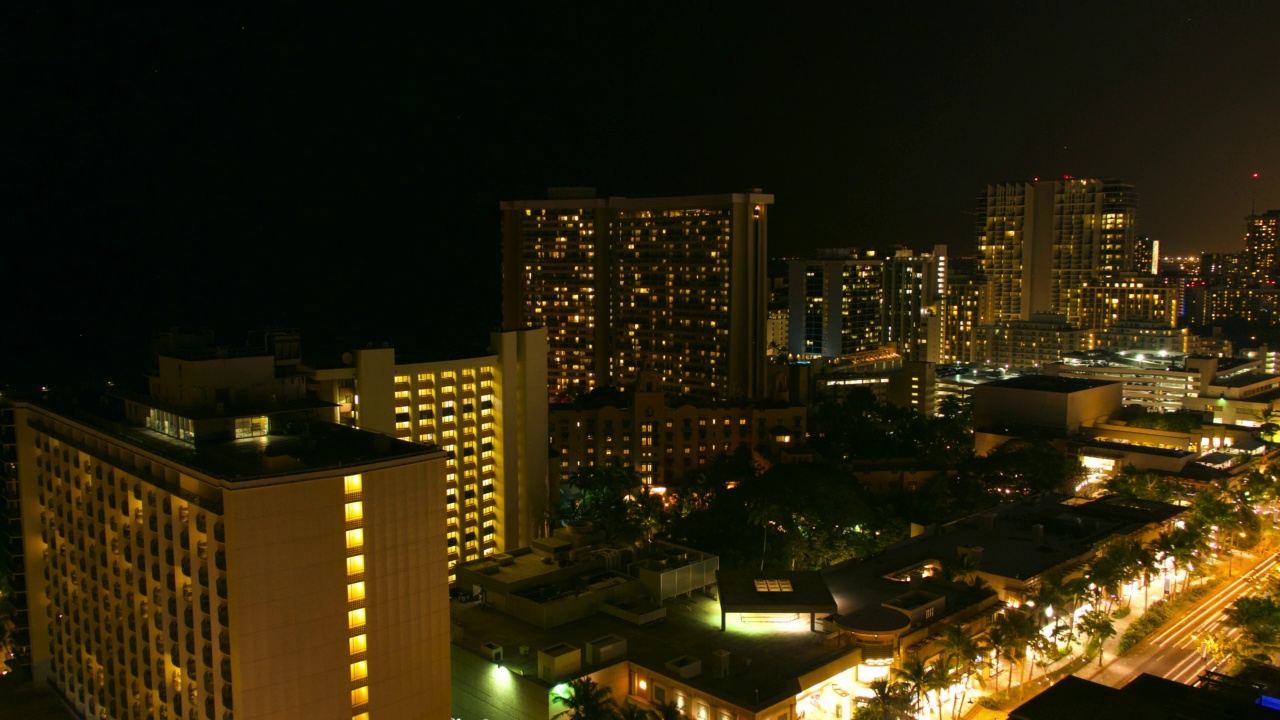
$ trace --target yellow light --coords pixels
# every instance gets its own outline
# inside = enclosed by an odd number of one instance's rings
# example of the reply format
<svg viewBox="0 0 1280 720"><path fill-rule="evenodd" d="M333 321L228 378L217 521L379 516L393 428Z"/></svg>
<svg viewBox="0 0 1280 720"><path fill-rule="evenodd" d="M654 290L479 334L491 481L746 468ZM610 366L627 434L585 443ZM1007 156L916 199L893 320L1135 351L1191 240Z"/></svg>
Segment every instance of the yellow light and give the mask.
<svg viewBox="0 0 1280 720"><path fill-rule="evenodd" d="M363 516L362 502L356 501L352 502L346 503L345 508L345 514L347 522L361 520Z"/></svg>
<svg viewBox="0 0 1280 720"><path fill-rule="evenodd" d="M348 611L349 623L349 629L353 629L363 627L366 623L366 612L364 608L359 608Z"/></svg>
<svg viewBox="0 0 1280 720"><path fill-rule="evenodd" d="M346 531L346 545L348 549L362 547L363 543L363 530L359 528Z"/></svg>
<svg viewBox="0 0 1280 720"><path fill-rule="evenodd" d="M358 493L362 491L362 476L358 474L357 475L347 476L344 477L345 492L348 494Z"/></svg>
<svg viewBox="0 0 1280 720"><path fill-rule="evenodd" d="M355 555L347 558L347 572L349 576L365 573L364 556L362 555Z"/></svg>
<svg viewBox="0 0 1280 720"><path fill-rule="evenodd" d="M354 682L368 677L367 662L362 660L351 664L350 669L351 680Z"/></svg>
<svg viewBox="0 0 1280 720"><path fill-rule="evenodd" d="M358 707L368 704L368 689L367 685L362 687L356 688L351 691L352 707Z"/></svg>
<svg viewBox="0 0 1280 720"><path fill-rule="evenodd" d="M367 648L367 635L361 634L349 638L349 650L351 655L356 655L366 652Z"/></svg>
<svg viewBox="0 0 1280 720"><path fill-rule="evenodd" d="M638 686L641 691L647 690L647 682L643 679L639 679Z"/></svg>
<svg viewBox="0 0 1280 720"><path fill-rule="evenodd" d="M365 582L348 583L348 602L353 602L363 600L365 596Z"/></svg>

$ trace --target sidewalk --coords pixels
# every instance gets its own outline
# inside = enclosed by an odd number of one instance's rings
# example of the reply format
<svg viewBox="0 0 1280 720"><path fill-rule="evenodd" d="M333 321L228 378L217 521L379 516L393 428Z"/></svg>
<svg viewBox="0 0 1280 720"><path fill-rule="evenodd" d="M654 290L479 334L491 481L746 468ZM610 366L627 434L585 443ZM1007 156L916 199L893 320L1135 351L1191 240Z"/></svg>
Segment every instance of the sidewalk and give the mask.
<svg viewBox="0 0 1280 720"><path fill-rule="evenodd" d="M1074 673L1076 677L1106 684L1112 684L1121 679L1131 670L1116 661L1122 658L1117 654L1120 641L1126 630L1146 612L1148 606L1164 598L1162 579L1153 577L1149 593L1139 588L1130 596L1128 604L1130 611L1126 617L1114 620L1116 634L1103 643L1103 665L1099 667L1096 655L1093 661ZM1031 699L1048 687L1044 680L1045 675L1051 675L1077 659L1084 651L1088 638L1079 638L1072 646L1072 652L1044 668L1035 666L1029 676L1035 677L1024 685L1019 704ZM995 711L975 705L965 716L965 720L1006 720L1008 711ZM1261 555L1241 554L1248 559L1237 568L1236 577L1254 567L1261 559ZM1123 658L1141 656L1150 651L1145 642L1139 642ZM1189 589L1222 579L1215 575L1192 580ZM1188 609L1168 622L1175 622L1192 609ZM1113 613L1120 608L1115 606Z"/></svg>

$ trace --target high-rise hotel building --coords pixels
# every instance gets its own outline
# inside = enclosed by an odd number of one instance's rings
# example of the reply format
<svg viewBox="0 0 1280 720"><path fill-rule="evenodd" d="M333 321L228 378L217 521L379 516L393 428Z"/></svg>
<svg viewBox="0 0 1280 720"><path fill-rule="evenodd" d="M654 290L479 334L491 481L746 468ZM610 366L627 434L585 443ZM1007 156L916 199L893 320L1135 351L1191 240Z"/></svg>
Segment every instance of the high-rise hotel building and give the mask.
<svg viewBox="0 0 1280 720"><path fill-rule="evenodd" d="M892 342L906 359L938 362L944 348L945 303L947 282L947 245L935 245L932 252L917 254L908 249L898 249L891 254L878 254L872 250L836 248L818 250L818 259L789 261L790 305L790 353L802 357L836 357L868 352Z"/></svg>
<svg viewBox="0 0 1280 720"><path fill-rule="evenodd" d="M1249 216L1246 220L1247 228L1245 242L1243 269L1247 281L1253 283L1261 283L1274 278L1280 270L1280 235L1277 230L1280 226L1280 210L1273 210L1263 214Z"/></svg>
<svg viewBox="0 0 1280 720"><path fill-rule="evenodd" d="M592 197L593 193L552 192L552 199L504 202L504 324L507 329L547 327L548 379L552 398L568 399L604 385L629 386L641 371L655 370L667 391L713 399L759 397L763 390L767 356L767 213L774 196L757 191L735 194L637 199Z"/></svg>
<svg viewBox="0 0 1280 720"><path fill-rule="evenodd" d="M448 717L450 698L443 450L327 422L328 405L313 398L296 363L264 352L199 354L174 352L160 357L147 394L116 392L40 397L12 407L21 493L33 673L37 683L49 683L85 718L239 720L302 718L333 720Z"/></svg>
<svg viewBox="0 0 1280 720"><path fill-rule="evenodd" d="M1113 180L1065 178L1061 180L992 184L978 199L977 243L980 256L979 268L986 282L988 315L982 319L983 325L1030 319L1033 315L1047 313L1063 315L1072 326L1081 324L1082 288L1100 276L1134 270L1139 262L1135 254L1137 194L1131 184Z"/></svg>
<svg viewBox="0 0 1280 720"><path fill-rule="evenodd" d="M404 440L439 447L445 453L441 499L446 504L445 531L451 581L455 564L527 545L545 534L552 488L548 485L546 328L492 333L490 354L476 357L423 361L398 356L392 347L356 350L334 367L309 367L309 382L320 399L334 404L332 420Z"/></svg>

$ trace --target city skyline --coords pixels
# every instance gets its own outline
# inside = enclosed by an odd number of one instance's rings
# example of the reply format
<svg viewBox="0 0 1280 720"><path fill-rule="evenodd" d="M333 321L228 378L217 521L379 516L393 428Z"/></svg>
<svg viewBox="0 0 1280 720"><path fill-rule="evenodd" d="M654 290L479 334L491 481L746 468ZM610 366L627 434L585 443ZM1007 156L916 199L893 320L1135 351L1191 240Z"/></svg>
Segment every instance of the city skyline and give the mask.
<svg viewBox="0 0 1280 720"><path fill-rule="evenodd" d="M1280 207L1280 142L1269 128L1278 100L1264 90L1277 67L1265 50L1280 18L1271 8L1204 8L1190 3L1107 8L1105 24L1085 5L1068 10L990 5L948 15L845 9L724 12L698 7L642 14L622 8L555 15L525 8L432 34L426 17L353 18L326 13L291 19L227 10L91 17L31 14L13 111L15 134L10 293L78 312L57 327L35 313L15 313L9 327L15 356L132 348L152 330L177 325L239 331L245 315L356 345L430 337L432 343L480 342L500 321L500 200L541 197L548 186L591 185L603 198L739 192L758 186L777 197L769 255L800 257L819 247L949 246L958 257L973 248L973 202L988 183L1047 177L1118 177L1134 184L1142 200L1138 232L1159 239L1166 255L1243 247L1245 215ZM404 263L450 270L424 279L392 276Z"/></svg>

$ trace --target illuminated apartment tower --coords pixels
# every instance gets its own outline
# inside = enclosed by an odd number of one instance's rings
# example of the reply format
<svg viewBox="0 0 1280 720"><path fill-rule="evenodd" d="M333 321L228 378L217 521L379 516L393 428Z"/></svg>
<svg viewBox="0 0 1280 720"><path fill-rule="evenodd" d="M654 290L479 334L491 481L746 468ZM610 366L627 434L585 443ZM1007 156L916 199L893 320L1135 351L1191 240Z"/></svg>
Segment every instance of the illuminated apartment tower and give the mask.
<svg viewBox="0 0 1280 720"><path fill-rule="evenodd" d="M946 315L945 309L947 270L947 245L936 245L931 253L914 254L910 249L898 249L892 257L886 258L883 267L883 282L884 294L882 336L883 342L896 344L900 354L909 361L941 362Z"/></svg>
<svg viewBox="0 0 1280 720"><path fill-rule="evenodd" d="M445 453L445 487L440 498L446 503L448 561L452 583L452 568L459 562L529 545L536 538L545 535L548 510L546 328L491 334L491 355L424 362L397 358L395 348L363 349L349 355L349 365L311 369L319 398L336 404L337 422L383 433L403 440L439 446Z"/></svg>
<svg viewBox="0 0 1280 720"><path fill-rule="evenodd" d="M767 212L773 196L756 191L739 194L638 199L574 199L555 192L551 200L502 202L504 217L504 326L508 329L546 326L548 333L548 379L553 399L566 399L603 385L628 386L643 369L658 372L666 391L709 398L758 397L763 389L767 347Z"/></svg>
<svg viewBox="0 0 1280 720"><path fill-rule="evenodd" d="M305 376L270 354L188 355L161 356L147 395L115 392L43 397L14 407L32 638L32 670L37 684L49 683L81 717L124 720L201 718L214 720L294 717L333 720L446 717L450 706L449 626L444 527L443 452L323 421L326 404L307 396Z"/></svg>
<svg viewBox="0 0 1280 720"><path fill-rule="evenodd" d="M850 248L831 248L818 250L819 258L814 260L793 260L789 262L790 284L789 334L791 354L804 357L836 357L878 349L883 344L884 302L884 260L874 250L862 251Z"/></svg>
<svg viewBox="0 0 1280 720"><path fill-rule="evenodd" d="M1064 315L1073 326L1080 322L1081 289L1085 283L1103 275L1131 270L1136 264L1136 194L1132 185L1112 180L1066 178L1061 180L988 185L978 202L977 244L981 258L979 268L986 281L991 313L981 321L985 324L1030 319L1033 314L1050 313Z"/></svg>
<svg viewBox="0 0 1280 720"><path fill-rule="evenodd" d="M887 343L894 343L903 357L937 362L936 354L941 352L945 317L942 307L945 296L947 265L946 245L938 245L931 253L915 254L909 249L900 249L890 256L848 248L821 249L817 260L790 260L790 353L805 357L834 357L872 351Z"/></svg>
<svg viewBox="0 0 1280 720"><path fill-rule="evenodd" d="M1272 279L1280 270L1277 254L1277 227L1280 222L1280 210L1273 210L1264 214L1247 217L1247 228L1243 266L1249 282L1260 283Z"/></svg>
<svg viewBox="0 0 1280 720"><path fill-rule="evenodd" d="M944 306L947 317L945 323L944 350L940 358L940 362L969 362L973 360L975 338L973 333L980 323L980 318L984 316L983 303L989 297L984 291L984 283L982 279L970 274L953 274L948 275Z"/></svg>

